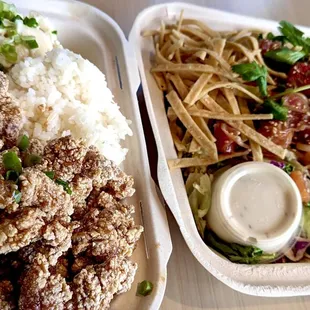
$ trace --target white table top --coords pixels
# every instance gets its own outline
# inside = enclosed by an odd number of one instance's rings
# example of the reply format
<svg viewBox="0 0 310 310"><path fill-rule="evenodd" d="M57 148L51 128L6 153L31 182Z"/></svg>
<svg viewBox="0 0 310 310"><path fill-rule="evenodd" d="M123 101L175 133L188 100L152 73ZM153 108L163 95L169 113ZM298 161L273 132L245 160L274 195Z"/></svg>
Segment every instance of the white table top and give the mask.
<svg viewBox="0 0 310 310"><path fill-rule="evenodd" d="M202 309L239 310L305 310L310 309L310 297L284 298L262 298L245 295L234 291L216 279L204 269L192 255L184 241L176 223L172 215L168 211L168 215L173 245L173 252L168 267L168 280L166 294L161 309L164 310L195 310ZM290 0L189 0L185 2L217 8L228 11L276 20L286 19L294 23L310 26L310 20L309 16L310 8L310 1L306 0L300 0L298 1ZM137 13L149 5L172 1L150 0L83 0L99 8L111 16L122 28L127 36Z"/></svg>

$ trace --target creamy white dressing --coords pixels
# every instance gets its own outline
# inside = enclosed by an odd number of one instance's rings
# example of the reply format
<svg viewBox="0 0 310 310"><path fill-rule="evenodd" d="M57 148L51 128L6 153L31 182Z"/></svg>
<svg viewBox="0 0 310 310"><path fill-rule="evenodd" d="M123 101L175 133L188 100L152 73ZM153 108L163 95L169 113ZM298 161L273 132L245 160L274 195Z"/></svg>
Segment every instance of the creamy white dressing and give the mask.
<svg viewBox="0 0 310 310"><path fill-rule="evenodd" d="M240 177L231 188L229 200L229 211L230 215L236 222L240 230L245 234L254 238L271 238L285 230L289 227L291 220L295 215L294 198L291 193L291 187L289 183L276 175L264 172L260 172L249 175Z"/></svg>
<svg viewBox="0 0 310 310"><path fill-rule="evenodd" d="M245 245L254 245L267 252L277 252L284 249L291 241L297 232L301 221L302 211L302 204L300 195L297 187L289 176L279 168L267 163L257 162L247 162L233 167L229 169L215 179L212 192L212 204L209 212L207 216L208 223L211 229L222 239L228 242L237 243Z"/></svg>

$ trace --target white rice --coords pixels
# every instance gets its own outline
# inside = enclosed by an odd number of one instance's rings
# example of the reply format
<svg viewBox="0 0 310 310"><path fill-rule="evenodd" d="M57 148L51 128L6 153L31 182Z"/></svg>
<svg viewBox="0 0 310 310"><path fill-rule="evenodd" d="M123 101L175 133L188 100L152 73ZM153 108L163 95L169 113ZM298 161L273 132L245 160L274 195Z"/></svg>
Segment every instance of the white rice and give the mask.
<svg viewBox="0 0 310 310"><path fill-rule="evenodd" d="M13 67L9 72L11 94L16 100L23 113L23 131L31 137L45 141L69 134L76 138L83 138L88 145L96 145L104 156L118 164L124 160L127 150L121 147L120 142L127 135L132 135L128 122L119 110L119 106L113 101L113 96L106 83L105 75L94 65L80 56L66 49L58 48L47 53L45 57L33 58L27 58Z"/></svg>

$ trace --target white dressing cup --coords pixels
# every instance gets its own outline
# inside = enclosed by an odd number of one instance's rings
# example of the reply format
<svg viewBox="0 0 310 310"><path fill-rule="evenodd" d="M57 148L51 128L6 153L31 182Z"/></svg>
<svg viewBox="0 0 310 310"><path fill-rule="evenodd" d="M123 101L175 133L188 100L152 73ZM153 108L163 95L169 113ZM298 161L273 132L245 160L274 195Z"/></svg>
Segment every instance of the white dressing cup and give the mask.
<svg viewBox="0 0 310 310"><path fill-rule="evenodd" d="M232 243L236 243L244 245L253 245L268 253L273 253L284 252L290 248L295 237L299 232L302 216L302 202L300 193L296 185L289 175L279 168L271 164L262 162L247 162L235 166L229 169L215 179L213 186L212 197L212 204L207 216L208 223L211 229L223 240Z"/></svg>

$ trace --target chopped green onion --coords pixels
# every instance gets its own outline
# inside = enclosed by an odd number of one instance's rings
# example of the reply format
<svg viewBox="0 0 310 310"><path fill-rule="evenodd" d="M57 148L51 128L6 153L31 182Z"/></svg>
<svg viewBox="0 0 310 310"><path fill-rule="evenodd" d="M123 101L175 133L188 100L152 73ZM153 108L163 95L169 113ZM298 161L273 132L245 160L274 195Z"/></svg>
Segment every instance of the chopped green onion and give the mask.
<svg viewBox="0 0 310 310"><path fill-rule="evenodd" d="M12 37L16 35L17 33L16 29L12 28L8 28L6 33L7 37Z"/></svg>
<svg viewBox="0 0 310 310"><path fill-rule="evenodd" d="M33 49L38 48L39 46L34 36L22 36L21 39L25 44L28 48Z"/></svg>
<svg viewBox="0 0 310 310"><path fill-rule="evenodd" d="M60 179L57 179L55 180L56 184L62 185L64 190L70 195L72 194L72 189L69 187L69 183Z"/></svg>
<svg viewBox="0 0 310 310"><path fill-rule="evenodd" d="M29 139L27 135L23 135L19 140L17 145L18 147L21 151L25 151L29 146Z"/></svg>
<svg viewBox="0 0 310 310"><path fill-rule="evenodd" d="M15 63L16 62L18 58L18 54L17 54L15 46L8 44L3 44L1 47L0 51L4 56L6 60L7 61L11 63Z"/></svg>
<svg viewBox="0 0 310 310"><path fill-rule="evenodd" d="M13 20L16 14L16 9L15 5L11 4L8 4L2 1L0 1L0 15L1 17L9 20Z"/></svg>
<svg viewBox="0 0 310 310"><path fill-rule="evenodd" d="M16 153L12 151L10 151L8 152L3 154L2 158L4 167L7 170L5 171L12 170L19 173L23 172L22 171L22 165L20 160Z"/></svg>
<svg viewBox="0 0 310 310"><path fill-rule="evenodd" d="M6 172L5 179L9 181L17 182L19 177L19 173L15 171L11 170L9 170Z"/></svg>
<svg viewBox="0 0 310 310"><path fill-rule="evenodd" d="M53 180L55 176L55 172L53 171L46 171L44 172L46 175L47 176L51 179Z"/></svg>
<svg viewBox="0 0 310 310"><path fill-rule="evenodd" d="M41 161L41 157L37 155L33 154L27 154L24 160L24 165L27 167L31 167L35 165L40 163Z"/></svg>
<svg viewBox="0 0 310 310"><path fill-rule="evenodd" d="M13 38L15 44L18 45L22 43L22 40L20 35L15 35Z"/></svg>
<svg viewBox="0 0 310 310"><path fill-rule="evenodd" d="M32 18L25 17L23 21L24 25L28 26L29 27L34 28L38 27L38 23L35 18L31 17Z"/></svg>
<svg viewBox="0 0 310 310"><path fill-rule="evenodd" d="M22 195L20 191L16 190L13 192L13 197L16 203L19 203L21 200Z"/></svg>
<svg viewBox="0 0 310 310"><path fill-rule="evenodd" d="M288 163L288 165L287 163L283 169L283 171L290 175L293 170L294 172L294 166L293 165Z"/></svg>
<svg viewBox="0 0 310 310"><path fill-rule="evenodd" d="M12 21L15 22L17 20L23 20L23 19L20 15L16 15L13 19Z"/></svg>
<svg viewBox="0 0 310 310"><path fill-rule="evenodd" d="M52 35L53 34L57 35L57 30L53 30L55 31L52 31Z"/></svg>
<svg viewBox="0 0 310 310"><path fill-rule="evenodd" d="M139 296L145 296L150 295L153 289L153 285L152 282L146 280L142 281L144 282L138 283L137 289L137 293L135 293Z"/></svg>

